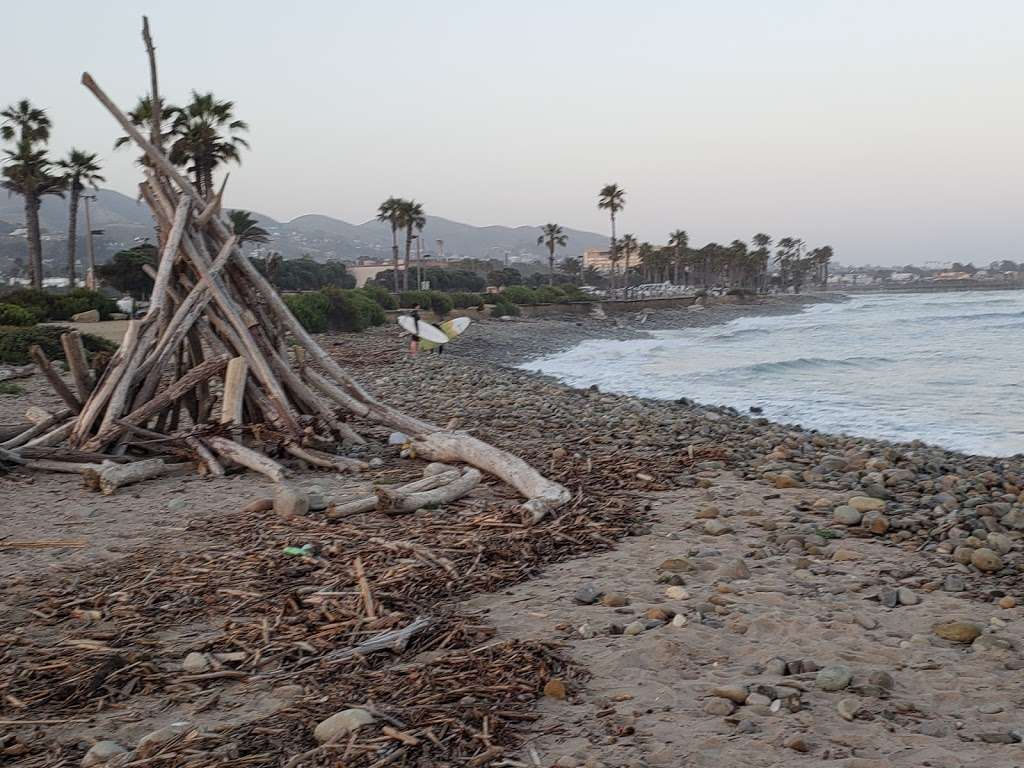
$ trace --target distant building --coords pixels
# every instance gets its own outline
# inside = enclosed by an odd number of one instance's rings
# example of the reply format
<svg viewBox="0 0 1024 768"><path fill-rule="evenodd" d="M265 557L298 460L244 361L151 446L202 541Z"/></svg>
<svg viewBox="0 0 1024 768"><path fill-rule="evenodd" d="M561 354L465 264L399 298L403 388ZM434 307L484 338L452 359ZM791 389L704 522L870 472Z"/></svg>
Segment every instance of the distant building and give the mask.
<svg viewBox="0 0 1024 768"><path fill-rule="evenodd" d="M950 271L946 272L941 272L935 275L934 279L937 280L949 281L956 280L967 280L971 279L971 275L966 272L957 272Z"/></svg>
<svg viewBox="0 0 1024 768"><path fill-rule="evenodd" d="M907 282L912 281L916 279L916 275L913 273L902 272L898 273L894 273L890 276L890 280L896 282Z"/></svg>
<svg viewBox="0 0 1024 768"><path fill-rule="evenodd" d="M611 254L610 249L603 249L591 248L584 251L582 258L582 266L583 270L591 268L595 269L600 272L610 272L612 267Z"/></svg>

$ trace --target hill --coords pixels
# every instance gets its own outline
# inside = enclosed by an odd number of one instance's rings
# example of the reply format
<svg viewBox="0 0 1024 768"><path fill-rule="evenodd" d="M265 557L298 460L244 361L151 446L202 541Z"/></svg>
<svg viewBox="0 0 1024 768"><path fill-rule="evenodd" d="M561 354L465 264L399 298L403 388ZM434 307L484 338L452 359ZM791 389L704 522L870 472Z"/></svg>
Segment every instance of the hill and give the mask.
<svg viewBox="0 0 1024 768"><path fill-rule="evenodd" d="M260 248L280 251L287 259L307 254L318 260L337 259L348 261L364 258L390 258L391 228L373 219L356 225L327 215L306 214L284 223L262 213L252 212L259 224L270 232L273 241ZM544 257L546 251L536 243L541 231L539 226L476 226L437 216L428 216L423 235L424 251L430 254L436 253L438 240L444 241L444 254L451 256L502 258L507 250L511 255ZM138 239L153 237L152 220L145 205L130 197L113 190L99 189L91 207L92 227L105 230L96 240L98 260L103 261L119 248L129 247ZM67 230L67 199L46 197L40 211L40 222L45 231L59 234ZM566 253L578 255L587 248L606 246L607 235L566 228L569 243ZM25 219L20 196L0 197L0 221L20 226ZM84 232L84 217L79 217L80 232Z"/></svg>

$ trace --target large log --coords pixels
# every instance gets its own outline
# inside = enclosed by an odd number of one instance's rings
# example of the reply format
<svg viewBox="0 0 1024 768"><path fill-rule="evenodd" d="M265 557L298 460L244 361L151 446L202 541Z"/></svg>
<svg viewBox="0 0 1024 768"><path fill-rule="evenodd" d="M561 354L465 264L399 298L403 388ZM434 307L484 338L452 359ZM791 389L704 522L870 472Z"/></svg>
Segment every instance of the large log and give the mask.
<svg viewBox="0 0 1024 768"><path fill-rule="evenodd" d="M186 464L173 465L165 463L163 459L157 458L123 464L105 464L98 469L88 469L82 472L84 483L90 488L101 491L105 495L111 495L120 487L163 476L182 474L193 471L192 465Z"/></svg>
<svg viewBox="0 0 1024 768"><path fill-rule="evenodd" d="M88 360L80 332L74 330L61 335L61 344L80 399L85 403L93 391L94 381L88 366Z"/></svg>
<svg viewBox="0 0 1024 768"><path fill-rule="evenodd" d="M206 442L220 456L247 468L260 473L277 483L283 482L286 476L284 467L271 459L231 440L221 437L209 437Z"/></svg>
<svg viewBox="0 0 1024 768"><path fill-rule="evenodd" d="M42 349L37 345L32 345L29 349L30 355L56 392L70 409L76 413L81 410L82 404L54 369Z"/></svg>

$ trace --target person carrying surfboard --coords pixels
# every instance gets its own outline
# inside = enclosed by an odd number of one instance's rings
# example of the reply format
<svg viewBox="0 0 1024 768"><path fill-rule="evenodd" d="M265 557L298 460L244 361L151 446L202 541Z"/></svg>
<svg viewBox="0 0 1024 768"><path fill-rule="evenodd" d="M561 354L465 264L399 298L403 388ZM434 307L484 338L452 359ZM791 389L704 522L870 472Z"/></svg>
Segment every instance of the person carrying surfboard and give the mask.
<svg viewBox="0 0 1024 768"><path fill-rule="evenodd" d="M415 303L410 314L413 319L415 326L418 330L421 322L419 312L422 306L418 303ZM420 339L418 334L414 334L411 336L410 347L410 356L416 356L418 352Z"/></svg>

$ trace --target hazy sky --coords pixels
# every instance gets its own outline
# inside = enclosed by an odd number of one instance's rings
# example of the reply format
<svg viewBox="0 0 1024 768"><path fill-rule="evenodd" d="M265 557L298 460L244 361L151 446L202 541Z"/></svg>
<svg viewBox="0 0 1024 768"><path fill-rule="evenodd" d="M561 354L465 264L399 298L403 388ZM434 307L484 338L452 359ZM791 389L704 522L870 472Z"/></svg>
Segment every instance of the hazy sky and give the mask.
<svg viewBox="0 0 1024 768"><path fill-rule="evenodd" d="M284 219L312 211L359 222L372 217L379 202L390 194L418 198L430 213L476 224L536 224L548 221L604 232L608 222L594 206L598 187L614 180L629 192L619 231L657 242L677 226L688 230L693 243L747 239L755 232L800 236L813 245L831 243L843 263L898 263L953 259L1020 258L1024 117L1019 78L1024 68L1024 4L1018 0L702 0L607 2L602 0L379 2L310 0L289 2L52 0L6 4L0 103L26 96L48 109L55 124L53 148L61 153L71 144L103 154L110 186L131 194L139 177L130 152L110 150L117 126L78 82L85 69L120 103L129 108L146 88L145 58L139 35L141 12L149 13L158 48L163 92L180 102L192 87L236 100L238 115L251 123L252 151L232 174L227 202Z"/></svg>

